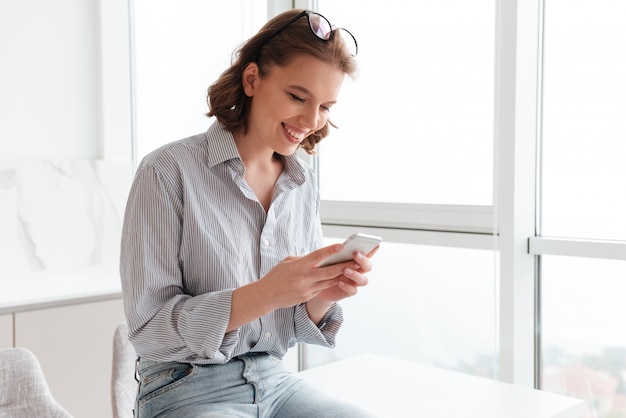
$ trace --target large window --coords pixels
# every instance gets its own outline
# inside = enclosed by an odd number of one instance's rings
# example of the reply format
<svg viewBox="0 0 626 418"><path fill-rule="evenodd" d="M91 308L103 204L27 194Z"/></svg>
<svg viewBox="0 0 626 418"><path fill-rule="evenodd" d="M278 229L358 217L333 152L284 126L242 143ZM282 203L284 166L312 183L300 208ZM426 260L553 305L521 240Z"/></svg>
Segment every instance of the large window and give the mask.
<svg viewBox="0 0 626 418"><path fill-rule="evenodd" d="M320 178L322 198L326 200L376 202L469 205L491 205L493 188L493 117L495 6L493 1L469 2L465 0L415 2L389 1L382 7L362 7L361 2L320 0L318 4L320 12L327 15L333 24L346 27L355 34L358 42L360 71L357 80L347 82L331 117L340 127L320 145ZM341 176L335 175L340 167L346 167Z"/></svg>
<svg viewBox="0 0 626 418"><path fill-rule="evenodd" d="M541 236L559 238L551 240L559 255L541 255L541 388L586 399L587 417L626 417L626 336L620 330L626 316L626 266L624 244L626 240L626 103L626 35L623 24L626 13L626 2L606 0L545 0L542 116L543 126L541 138L542 174ZM562 247L568 244L576 244L576 254L586 257L569 257Z"/></svg>
<svg viewBox="0 0 626 418"><path fill-rule="evenodd" d="M373 227L390 236L385 245L396 254L411 254L406 265L381 252L372 276L375 282L391 280L406 291L402 296L390 296L393 289L378 285L376 303L368 294L349 303L352 310L361 302L364 316L375 302L379 312L385 312L379 301L412 301L419 307L422 295L414 282L424 285L434 276L437 283L472 284L473 297L493 307L493 317L482 315L479 327L463 338L465 342L483 341L496 322L495 350L488 359L497 358L497 378L586 399L589 417L626 417L626 342L616 328L626 316L622 303L626 282L626 121L626 35L622 24L626 9L623 2L546 0L522 2L503 0L493 2L392 2L374 10L372 17L354 19L356 3L319 1L319 10L337 24L353 29L361 46L361 76L349 85L333 116L341 127L321 145L319 163L325 224L329 233L341 228ZM422 311L413 306L401 309L394 326L419 336L424 327L414 319L422 315L457 336L459 331L445 322L437 307ZM456 277L432 255L426 256L430 244L465 249L460 251L442 251L465 268L463 278ZM422 346L403 340L403 345L419 361L460 369L425 354L440 338L431 334ZM493 250L491 270L463 264L464 254L488 254ZM429 287L427 293L449 307L449 296ZM470 114L473 122L462 133L459 128ZM394 348L378 346L374 349L392 353ZM367 330L350 330L363 339ZM487 291L495 288L495 297L490 300ZM473 373L481 362L474 361Z"/></svg>
<svg viewBox="0 0 626 418"><path fill-rule="evenodd" d="M497 240L494 236L494 126L496 9L494 1L387 2L384 7L363 7L359 0L338 2L317 0L317 9L336 25L348 28L359 42L359 74L355 81L348 79L330 116L338 126L319 146L319 172L323 222L328 240L337 241L352 231L374 229L386 240L377 255L370 285L355 298L345 302L348 317L337 349L330 351L307 346L305 360L307 366L368 351L496 378L498 366L498 267Z"/></svg>

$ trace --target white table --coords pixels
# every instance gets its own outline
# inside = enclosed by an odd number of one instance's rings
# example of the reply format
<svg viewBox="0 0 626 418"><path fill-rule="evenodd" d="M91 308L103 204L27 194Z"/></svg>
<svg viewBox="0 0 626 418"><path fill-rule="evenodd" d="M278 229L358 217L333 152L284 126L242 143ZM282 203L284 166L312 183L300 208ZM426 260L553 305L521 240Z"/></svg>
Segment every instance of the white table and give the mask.
<svg viewBox="0 0 626 418"><path fill-rule="evenodd" d="M341 397L366 409L381 417L388 418L416 417L433 418L479 417L484 418L579 418L583 416L584 404L582 400L478 377L375 355L365 355L336 362L301 372L300 376L332 395Z"/></svg>

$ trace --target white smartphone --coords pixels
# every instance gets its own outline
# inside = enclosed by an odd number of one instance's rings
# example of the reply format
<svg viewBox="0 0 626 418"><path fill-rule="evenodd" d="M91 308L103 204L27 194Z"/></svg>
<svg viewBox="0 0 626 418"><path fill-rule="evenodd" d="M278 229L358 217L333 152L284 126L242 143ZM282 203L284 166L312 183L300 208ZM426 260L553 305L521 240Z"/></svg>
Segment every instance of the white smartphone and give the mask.
<svg viewBox="0 0 626 418"><path fill-rule="evenodd" d="M354 253L358 251L365 255L366 255L382 242L382 238L377 236L359 233L355 233L346 239L343 244L344 248L341 252L333 255L322 261L317 267L322 267L347 261L353 259Z"/></svg>

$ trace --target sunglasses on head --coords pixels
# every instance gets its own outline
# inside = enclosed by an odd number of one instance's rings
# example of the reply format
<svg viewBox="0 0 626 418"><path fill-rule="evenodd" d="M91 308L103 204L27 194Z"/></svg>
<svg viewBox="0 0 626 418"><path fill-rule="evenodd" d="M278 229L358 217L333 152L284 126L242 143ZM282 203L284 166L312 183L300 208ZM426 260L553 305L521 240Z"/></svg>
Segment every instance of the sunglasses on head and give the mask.
<svg viewBox="0 0 626 418"><path fill-rule="evenodd" d="M315 36L324 41L332 40L337 31L342 37L345 46L348 51L353 57L357 55L358 51L358 45L356 39L347 29L335 27L323 16L318 13L306 10L295 16L290 20L270 34L264 42L259 47L259 49L293 23L304 16L307 17L310 29Z"/></svg>

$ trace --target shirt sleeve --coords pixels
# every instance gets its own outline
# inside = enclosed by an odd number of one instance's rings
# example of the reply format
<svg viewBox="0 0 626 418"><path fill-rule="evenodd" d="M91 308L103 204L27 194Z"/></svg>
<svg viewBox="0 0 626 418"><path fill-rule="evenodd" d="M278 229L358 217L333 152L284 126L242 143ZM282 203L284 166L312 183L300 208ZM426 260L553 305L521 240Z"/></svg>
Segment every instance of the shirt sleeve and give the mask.
<svg viewBox="0 0 626 418"><path fill-rule="evenodd" d="M335 302L328 310L317 326L310 318L305 303L295 306L294 323L295 335L297 341L331 348L335 347L336 336L343 322L343 312L341 306Z"/></svg>
<svg viewBox="0 0 626 418"><path fill-rule="evenodd" d="M142 165L138 171L130 191L123 225L120 266L124 303L129 329L129 337L138 355L157 361L194 361L206 359L211 363L225 362L230 358L239 339L239 330L225 333L230 317L233 288L194 296L185 293L182 266L179 258L180 244L182 237L182 186L177 184L175 176L167 179L150 165Z"/></svg>

